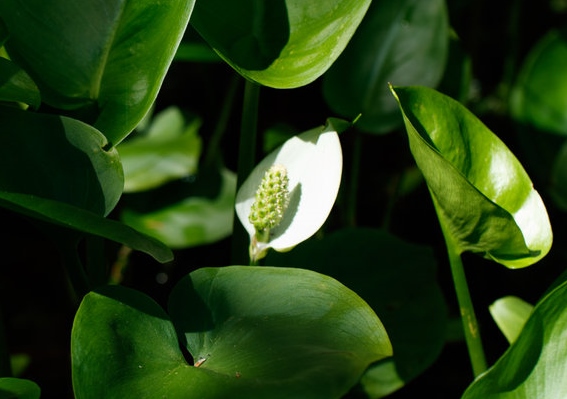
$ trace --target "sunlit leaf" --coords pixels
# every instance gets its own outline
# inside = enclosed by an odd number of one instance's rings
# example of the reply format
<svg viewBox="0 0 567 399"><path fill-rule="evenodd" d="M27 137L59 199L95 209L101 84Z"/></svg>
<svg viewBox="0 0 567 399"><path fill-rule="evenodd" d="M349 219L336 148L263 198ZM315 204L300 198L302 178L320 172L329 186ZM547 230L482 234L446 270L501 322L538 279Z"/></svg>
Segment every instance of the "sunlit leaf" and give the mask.
<svg viewBox="0 0 567 399"><path fill-rule="evenodd" d="M527 174L520 163L502 141L468 110L458 102L429 88L421 87L397 87L391 89L398 100L404 119L412 153L427 182L441 225L450 244L460 253L467 251L479 253L508 267L523 267L533 264L547 254L552 244L552 232L545 206Z"/></svg>
<svg viewBox="0 0 567 399"><path fill-rule="evenodd" d="M533 310L533 305L530 304L517 297L512 296L508 296L499 299L490 305L489 309L492 316L500 329L507 339L509 343L513 343L520 333L523 327Z"/></svg>
<svg viewBox="0 0 567 399"><path fill-rule="evenodd" d="M291 88L305 85L313 81L324 73L337 58L346 46L363 17L371 0L335 0L314 2L309 0L272 0L268 2L261 2L254 0L207 0L196 3L191 23L218 54L237 71L245 77L263 85L278 88Z"/></svg>
<svg viewBox="0 0 567 399"><path fill-rule="evenodd" d="M567 284L564 283L551 292L538 302L517 339L508 350L489 370L474 381L464 394L463 399L486 399L562 398L567 397L567 386L563 377L567 374L567 341L564 336L567 329L567 309L565 305L567 298Z"/></svg>
<svg viewBox="0 0 567 399"><path fill-rule="evenodd" d="M123 167L125 177L124 192L130 192L141 191L157 187L166 182L188 176L196 173L202 144L198 132L201 122L197 117L187 124L180 110L176 107L171 107L156 115L152 123L144 135L133 138L122 143L117 147Z"/></svg>
<svg viewBox="0 0 567 399"><path fill-rule="evenodd" d="M40 0L3 0L0 4L0 17L6 25L9 35L6 46L11 58L31 76L40 88L43 101L55 107L66 109L81 109L82 118L103 132L112 144L116 144L130 133L152 105L187 25L195 0L171 0L164 2L149 0L85 0L78 2L71 0L46 1Z"/></svg>
<svg viewBox="0 0 567 399"><path fill-rule="evenodd" d="M77 399L104 398L166 397L174 399L240 398L244 399L287 398L323 399L340 398L354 384L369 364L391 355L391 346L382 324L366 303L336 280L308 270L235 266L198 270L181 280L172 293L169 304L171 318L154 302L144 294L119 286L107 287L88 294L81 304L74 323L72 337L73 383ZM189 359L185 359L179 345L179 338L189 352Z"/></svg>
<svg viewBox="0 0 567 399"><path fill-rule="evenodd" d="M324 77L324 94L327 102L337 114L351 119L361 114L356 126L365 131L379 133L387 132L403 123L396 103L388 89L388 82L394 82L398 85L419 85L435 87L439 82L445 67L448 49L448 17L444 0L374 0L371 5L367 14L353 38L341 56Z"/></svg>

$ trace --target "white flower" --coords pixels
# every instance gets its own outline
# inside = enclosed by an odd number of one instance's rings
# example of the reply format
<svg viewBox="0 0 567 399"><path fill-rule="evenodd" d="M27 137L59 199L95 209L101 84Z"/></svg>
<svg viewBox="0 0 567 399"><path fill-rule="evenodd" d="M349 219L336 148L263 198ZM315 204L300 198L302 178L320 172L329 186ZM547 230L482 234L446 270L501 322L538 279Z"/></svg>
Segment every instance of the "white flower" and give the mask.
<svg viewBox="0 0 567 399"><path fill-rule="evenodd" d="M236 197L236 213L251 238L250 253L252 264L266 255L269 248L282 252L289 250L317 232L325 222L334 204L339 189L342 171L342 152L337 132L331 121L324 126L312 129L288 140L258 164L240 188ZM272 209L281 209L283 213L275 225L270 221L260 222L260 232L250 220L257 221L257 215L251 215L252 206L258 213L258 204L256 200L259 195L263 198L260 205L272 203ZM283 173L288 184L275 185L282 192L274 192L271 202L264 198L266 194L259 189L263 181L268 178L267 173ZM284 206L273 206L281 200L277 198L285 198ZM267 233L262 226L269 226Z"/></svg>

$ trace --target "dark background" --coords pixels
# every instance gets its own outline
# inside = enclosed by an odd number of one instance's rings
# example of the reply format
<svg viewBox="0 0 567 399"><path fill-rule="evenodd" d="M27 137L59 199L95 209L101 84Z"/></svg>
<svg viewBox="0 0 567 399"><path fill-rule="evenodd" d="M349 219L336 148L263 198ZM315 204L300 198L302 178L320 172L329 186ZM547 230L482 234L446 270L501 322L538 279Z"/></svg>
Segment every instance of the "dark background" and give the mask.
<svg viewBox="0 0 567 399"><path fill-rule="evenodd" d="M48 239L28 221L7 211L0 211L3 230L3 253L0 271L0 301L8 342L14 354L27 354L29 363L21 377L36 381L42 389L42 398L72 398L69 345L72 322L77 303L69 287L56 250ZM567 13L553 8L562 5L559 1L515 1L449 0L450 22L460 38L465 51L471 56L476 93L467 106L501 137L523 163L529 173L533 166L510 118L501 112L498 103L488 106L509 68L515 72L532 45L551 28L564 25ZM540 190L550 214L555 244L550 254L534 267L512 271L473 255L465 255L464 260L489 362L493 363L508 345L486 311L489 304L505 295L517 295L534 304L564 268L564 254L561 247L565 237L563 212L554 207L544 190ZM206 144L212 133L224 98L236 73L224 63L203 64L176 62L169 71L156 105L158 110L173 104L202 117L204 122L200 132ZM384 135L362 134L361 181L367 182L358 193L358 226L378 227L383 223L390 176L413 163L403 130ZM160 265L144 254L133 253L124 283L147 293L160 302L164 301L171 287L179 277L199 267L230 265L230 240L226 239L212 245L177 251L173 264ZM395 205L390 231L409 241L433 246L438 257L440 281L453 317L458 313L442 237L427 190L423 185ZM329 116L337 116L324 104L320 79L309 85L295 90L278 90L263 88L260 95L259 132L279 123L285 123L301 131L320 124ZM394 398L435 397L458 398L473 379L466 348L462 341L448 342L437 362L421 376L390 397ZM229 168L236 171L240 104L240 93L231 116L230 126L221 145L223 159ZM341 135L345 160L345 174L349 173L355 134ZM115 257L118 246L108 243L109 262ZM167 283L158 283L155 276L163 271L169 277ZM544 178L532 176L536 188L545 186ZM330 221L340 224L340 216ZM238 89L241 93L243 85L240 81Z"/></svg>

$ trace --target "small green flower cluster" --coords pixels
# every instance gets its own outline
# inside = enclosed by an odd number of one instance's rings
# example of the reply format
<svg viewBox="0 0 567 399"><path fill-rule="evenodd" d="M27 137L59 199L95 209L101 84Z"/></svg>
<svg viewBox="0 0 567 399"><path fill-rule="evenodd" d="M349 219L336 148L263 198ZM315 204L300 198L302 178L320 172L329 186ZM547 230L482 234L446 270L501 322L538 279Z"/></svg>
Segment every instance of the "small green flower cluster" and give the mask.
<svg viewBox="0 0 567 399"><path fill-rule="evenodd" d="M269 242L269 230L280 224L289 202L289 193L288 189L289 181L287 174L287 169L281 165L273 165L266 172L255 195L255 201L252 206L249 216L249 220L256 230L256 237L259 242Z"/></svg>

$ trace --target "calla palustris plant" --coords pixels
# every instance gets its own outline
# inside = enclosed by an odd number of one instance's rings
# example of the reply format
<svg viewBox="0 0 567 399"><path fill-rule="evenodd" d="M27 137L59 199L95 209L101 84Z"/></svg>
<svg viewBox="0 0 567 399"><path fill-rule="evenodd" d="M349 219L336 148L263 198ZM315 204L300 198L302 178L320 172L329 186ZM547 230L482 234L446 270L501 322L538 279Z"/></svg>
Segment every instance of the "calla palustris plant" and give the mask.
<svg viewBox="0 0 567 399"><path fill-rule="evenodd" d="M432 89L423 87L392 87L392 92L398 101L402 112L412 154L426 181L448 246L452 252L461 254L466 251L482 254L486 257L511 268L525 267L538 261L548 253L552 242L552 232L547 212L542 200L519 161L500 139L460 103Z"/></svg>
<svg viewBox="0 0 567 399"><path fill-rule="evenodd" d="M342 152L336 125L337 121L329 120L325 126L318 127L291 138L263 159L255 168L239 189L236 198L236 213L250 236L250 258L253 263L264 257L267 251L271 248L277 251L287 251L316 233L326 220L334 204L340 185L342 169Z"/></svg>
<svg viewBox="0 0 567 399"><path fill-rule="evenodd" d="M268 267L228 266L228 267L199 269L180 280L170 295L167 312L145 294L120 286L108 286L87 294L79 308L73 327L71 343L74 391L77 399L164 397L175 399L204 399L233 398L237 399L292 398L318 399L327 398L341 398L357 381L370 364L391 356L392 348L384 327L372 309L355 293L334 279L309 270ZM186 348L185 355L179 346Z"/></svg>

